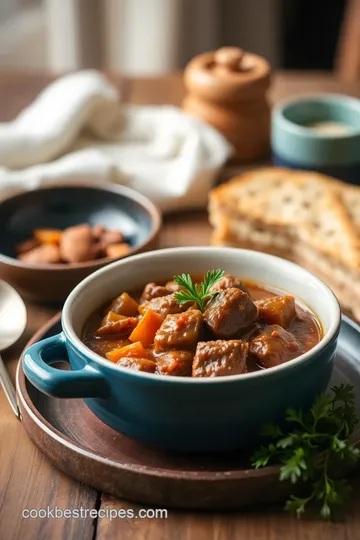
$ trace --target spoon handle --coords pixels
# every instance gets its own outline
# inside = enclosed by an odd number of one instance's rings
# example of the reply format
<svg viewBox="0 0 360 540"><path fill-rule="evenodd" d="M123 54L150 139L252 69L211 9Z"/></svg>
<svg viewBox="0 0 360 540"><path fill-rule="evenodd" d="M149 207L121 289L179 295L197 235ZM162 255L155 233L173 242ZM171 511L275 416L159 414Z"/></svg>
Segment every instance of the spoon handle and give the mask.
<svg viewBox="0 0 360 540"><path fill-rule="evenodd" d="M10 405L14 412L17 417L20 418L20 414L19 409L17 403L16 392L9 375L4 363L0 354L0 382L3 388L8 400Z"/></svg>

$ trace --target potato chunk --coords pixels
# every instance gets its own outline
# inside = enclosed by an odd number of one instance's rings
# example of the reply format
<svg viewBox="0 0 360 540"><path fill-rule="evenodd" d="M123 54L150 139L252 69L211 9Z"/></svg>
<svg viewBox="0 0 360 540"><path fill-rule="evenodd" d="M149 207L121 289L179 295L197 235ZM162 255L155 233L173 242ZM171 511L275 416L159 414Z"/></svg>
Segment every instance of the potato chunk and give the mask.
<svg viewBox="0 0 360 540"><path fill-rule="evenodd" d="M273 296L273 297L255 302L256 305L259 311L259 315L262 321L269 325L279 325L284 328L288 328L296 315L295 300L293 296Z"/></svg>
<svg viewBox="0 0 360 540"><path fill-rule="evenodd" d="M110 306L110 310L118 314L126 316L134 316L138 315L138 309L139 305L128 293L124 292L113 300Z"/></svg>

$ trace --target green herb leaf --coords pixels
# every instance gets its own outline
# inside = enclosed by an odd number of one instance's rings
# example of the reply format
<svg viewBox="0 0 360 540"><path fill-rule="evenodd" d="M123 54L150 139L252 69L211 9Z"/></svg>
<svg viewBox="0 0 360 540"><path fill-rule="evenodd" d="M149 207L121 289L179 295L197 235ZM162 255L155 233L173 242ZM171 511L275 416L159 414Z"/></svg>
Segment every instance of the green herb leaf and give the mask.
<svg viewBox="0 0 360 540"><path fill-rule="evenodd" d="M205 304L207 299L218 294L218 291L211 291L211 288L224 276L225 272L220 269L208 271L205 276L203 281L198 284L194 284L190 275L188 274L184 274L178 275L173 278L174 282L184 289L174 294L174 296L177 302L181 305L189 302L196 303L199 309L202 313L205 309Z"/></svg>
<svg viewBox="0 0 360 540"><path fill-rule="evenodd" d="M278 448L284 449L294 445L299 439L301 437L297 434L293 434L293 433L284 437L277 441L276 446Z"/></svg>
<svg viewBox="0 0 360 540"><path fill-rule="evenodd" d="M306 505L309 501L309 499L305 498L300 498L292 495L286 503L285 506L285 510L296 515L299 519L303 513L304 515Z"/></svg>
<svg viewBox="0 0 360 540"><path fill-rule="evenodd" d="M328 520L331 518L331 510L329 504L326 502L324 502L321 509L320 514L323 519Z"/></svg>
<svg viewBox="0 0 360 540"><path fill-rule="evenodd" d="M280 473L280 481L286 480L290 480L294 485L301 476L303 471L307 469L307 465L304 457L305 453L302 447L296 449L291 457L287 459L281 468Z"/></svg>
<svg viewBox="0 0 360 540"><path fill-rule="evenodd" d="M309 496L302 499L292 494L286 504L285 509L301 517L310 503L320 503L320 516L326 520L333 519L335 510L346 502L351 492L351 487L346 479L333 479L330 475L330 466L332 459L353 465L360 457L360 449L354 446L349 442L349 438L358 422L355 405L355 396L352 386L342 384L331 389L331 394L321 394L314 402L309 412L305 413L289 408L286 412L285 421L288 425L288 429L271 424L264 425L261 434L273 440L268 446L263 446L252 456L252 465L256 468L264 467L271 463L277 462L281 464L279 480L284 481L289 481L294 484L300 481L309 485Z"/></svg>
<svg viewBox="0 0 360 540"><path fill-rule="evenodd" d="M252 461L252 466L255 468L259 468L263 467L267 465L273 456L274 457L276 454L276 449L275 445L271 443L269 446L262 446L257 452L256 451L252 457L253 463Z"/></svg>
<svg viewBox="0 0 360 540"><path fill-rule="evenodd" d="M318 396L318 397L315 401L311 409L311 414L312 414L315 425L322 418L326 417L329 413L328 409L329 405L332 401L332 397L330 395L326 394L322 394Z"/></svg>

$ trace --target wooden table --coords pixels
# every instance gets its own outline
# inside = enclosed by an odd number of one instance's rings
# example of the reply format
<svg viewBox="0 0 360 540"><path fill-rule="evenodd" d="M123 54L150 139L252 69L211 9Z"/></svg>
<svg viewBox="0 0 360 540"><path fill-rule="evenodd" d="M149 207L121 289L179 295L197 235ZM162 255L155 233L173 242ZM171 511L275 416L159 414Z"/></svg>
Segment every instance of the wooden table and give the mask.
<svg viewBox="0 0 360 540"><path fill-rule="evenodd" d="M80 484L58 471L47 462L26 436L21 424L14 416L6 401L4 394L0 389L0 539L45 540L49 539L100 540L110 539L183 540L228 540L232 539L257 540L347 540L360 538L360 481L355 482L353 498L344 523L336 524L326 524L316 520L298 521L284 513L281 507L254 509L228 513L202 513L169 511L167 519L116 519L112 521L105 519L22 519L22 509L55 507L64 508L100 508L113 507L117 509L140 508L135 504L116 499ZM181 76L177 74L161 78L125 80L113 79L120 87L125 101L137 104L180 104L183 94ZM51 80L47 75L19 74L0 74L0 121L11 120L23 107L30 103L42 88ZM360 97L360 84L342 84L326 74L286 73L275 76L272 92L273 102L292 95L316 91L340 92ZM166 217L160 240L161 247L208 244L210 230L205 212L192 212ZM54 309L28 303L28 323L26 331L20 342L3 356L13 377L20 352L31 335L53 315Z"/></svg>

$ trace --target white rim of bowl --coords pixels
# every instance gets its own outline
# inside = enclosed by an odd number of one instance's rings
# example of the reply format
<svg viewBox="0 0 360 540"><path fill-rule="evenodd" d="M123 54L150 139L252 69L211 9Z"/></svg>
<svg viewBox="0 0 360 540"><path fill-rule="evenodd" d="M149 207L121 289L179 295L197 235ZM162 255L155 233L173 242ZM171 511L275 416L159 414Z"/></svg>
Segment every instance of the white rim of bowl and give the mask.
<svg viewBox="0 0 360 540"><path fill-rule="evenodd" d="M170 384L219 384L239 380L257 379L263 377L270 377L278 373L293 369L304 363L323 350L335 337L339 332L341 321L341 313L339 303L334 293L324 282L312 273L296 264L279 257L255 251L236 248L199 246L197 247L180 247L163 249L136 255L113 263L95 272L83 280L70 294L64 304L61 321L64 335L72 344L81 353L96 363L113 370L119 370L127 375ZM154 374L135 371L123 368L105 359L88 348L76 334L69 321L69 312L79 291L86 288L88 284L107 272L116 266L135 263L151 258L160 258L165 254L169 255L182 252L186 255L199 255L199 251L210 253L219 252L219 254L226 252L233 255L240 256L244 254L248 257L258 258L288 267L304 274L304 281L310 277L315 280L323 294L327 295L327 300L330 304L329 310L335 312L329 328L318 344L305 353L294 359L274 367L249 373L216 377L202 378L162 376ZM316 316L317 312L313 310Z"/></svg>

